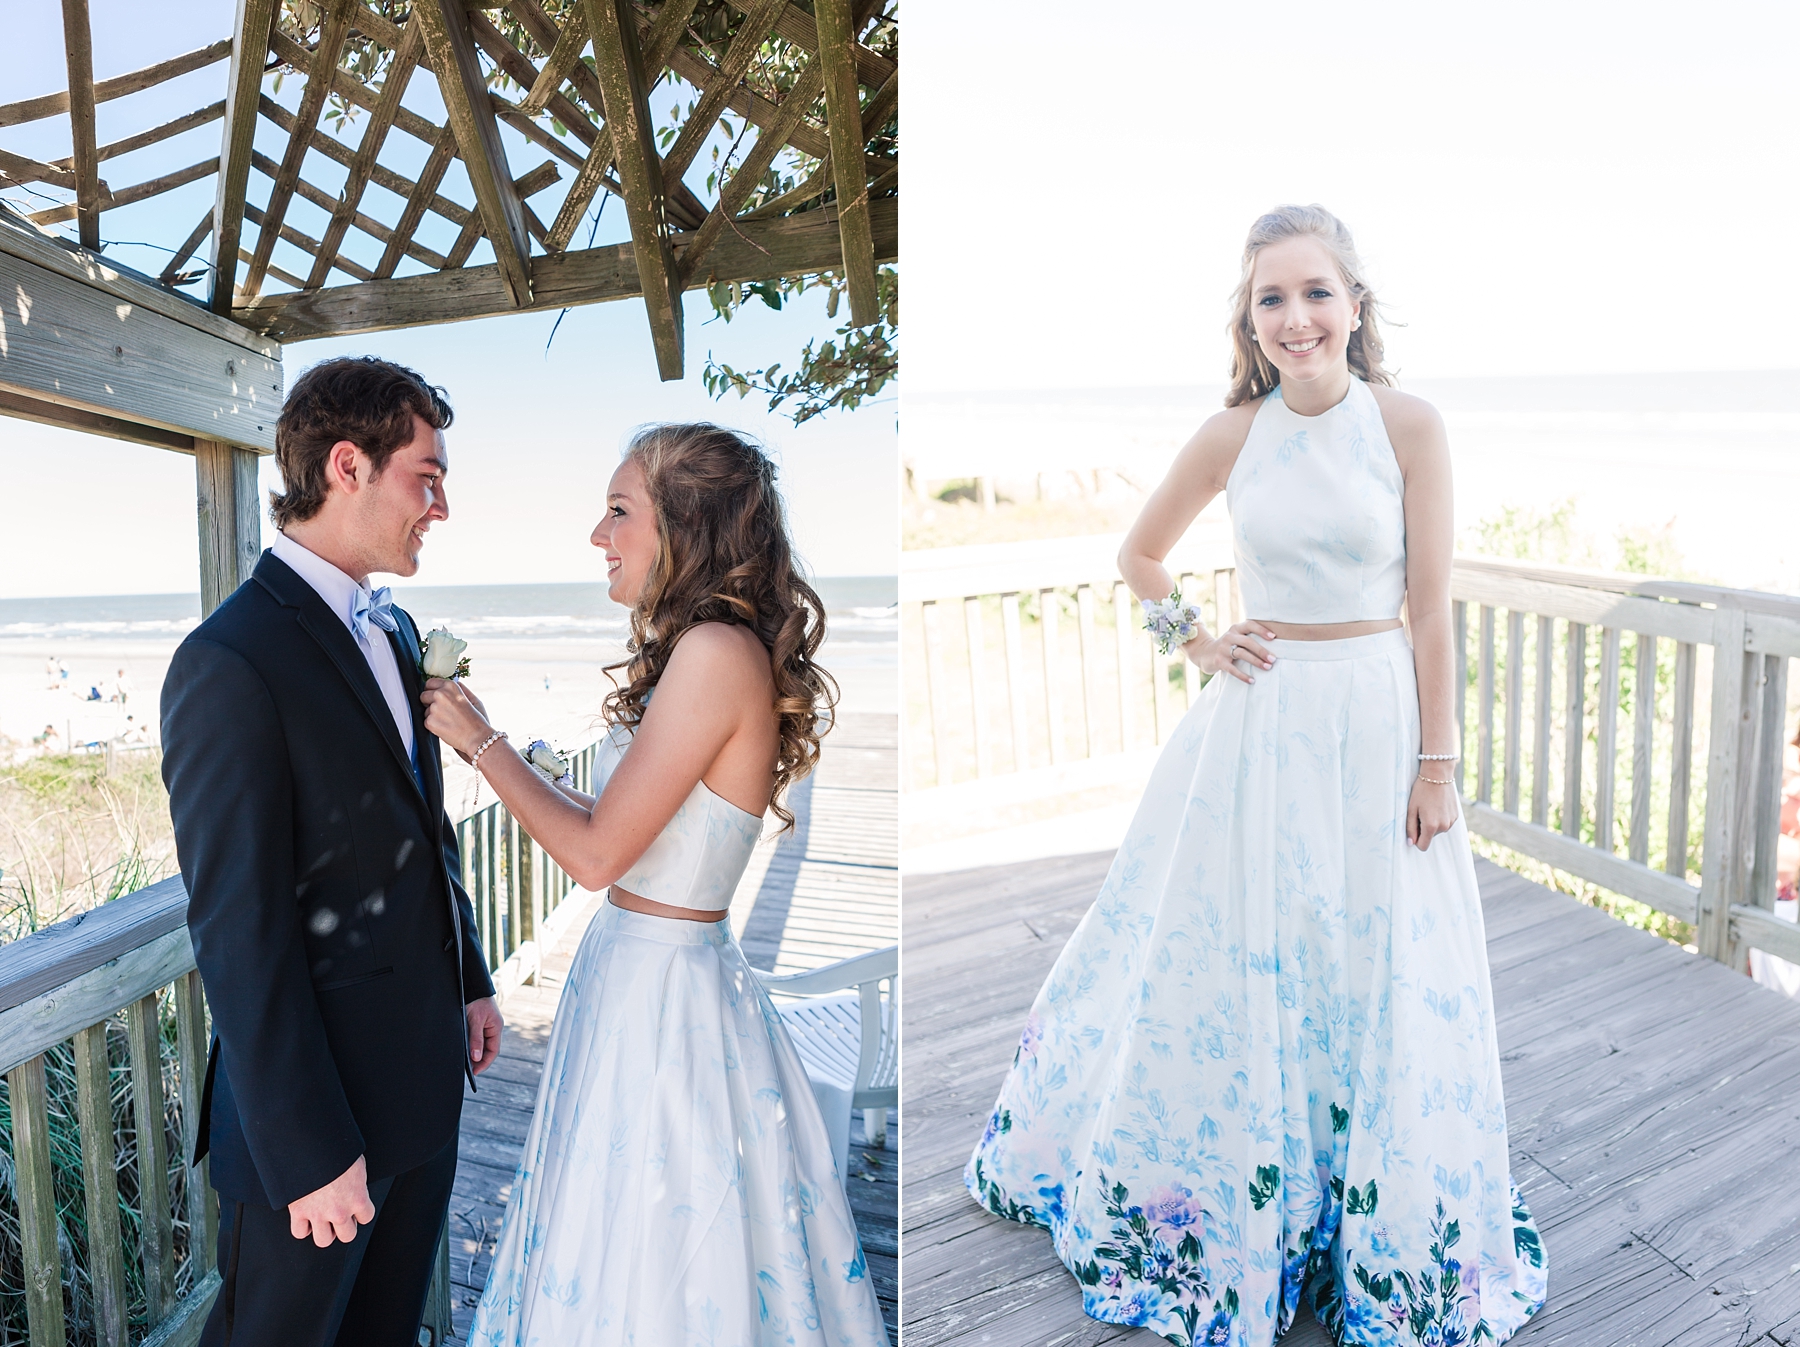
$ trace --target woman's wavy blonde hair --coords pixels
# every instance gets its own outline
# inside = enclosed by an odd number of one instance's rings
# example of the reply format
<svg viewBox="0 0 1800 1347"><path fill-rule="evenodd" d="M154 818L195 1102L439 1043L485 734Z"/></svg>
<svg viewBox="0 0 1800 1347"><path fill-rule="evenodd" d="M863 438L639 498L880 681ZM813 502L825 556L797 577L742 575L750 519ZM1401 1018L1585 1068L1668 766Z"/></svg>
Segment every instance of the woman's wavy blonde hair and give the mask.
<svg viewBox="0 0 1800 1347"><path fill-rule="evenodd" d="M1383 366L1384 347L1379 324L1379 305L1368 283L1349 228L1326 208L1317 206L1281 205L1255 220L1245 243L1240 281L1232 296L1232 313L1228 328L1232 349L1227 407L1237 406L1271 392L1280 382L1279 372L1257 344L1251 312L1253 271L1257 254L1268 245L1294 237L1317 237L1332 255L1353 301L1359 302L1360 327L1350 334L1346 355L1350 371L1365 381L1391 385L1394 377Z"/></svg>
<svg viewBox="0 0 1800 1347"><path fill-rule="evenodd" d="M825 605L796 568L773 463L757 445L715 424L654 425L636 433L624 456L641 468L656 518L658 546L638 601L631 610L627 658L607 668L625 671L602 706L608 723L635 727L680 638L697 623L720 622L750 628L770 653L779 722L779 747L771 809L788 831L795 819L782 801L787 788L816 767L822 735L819 724L839 700L837 681L814 661L825 636Z"/></svg>

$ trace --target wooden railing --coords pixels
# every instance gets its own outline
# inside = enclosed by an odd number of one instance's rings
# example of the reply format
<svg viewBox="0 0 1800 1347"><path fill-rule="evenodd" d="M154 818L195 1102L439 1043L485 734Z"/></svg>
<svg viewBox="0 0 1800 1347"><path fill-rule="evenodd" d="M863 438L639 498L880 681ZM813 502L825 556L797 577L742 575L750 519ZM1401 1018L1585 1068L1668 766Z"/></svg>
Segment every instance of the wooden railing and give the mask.
<svg viewBox="0 0 1800 1347"><path fill-rule="evenodd" d="M1474 833L1693 925L1701 953L1742 968L1752 947L1800 962L1800 928L1774 915L1783 746L1788 736L1788 660L1800 654L1800 599L1619 574L1614 575L1459 557L1451 579L1459 677L1456 710L1467 740L1458 778ZM1109 554L1115 540L1093 539L1009 564L1000 548L974 566L932 566L929 554L907 554L901 580L903 659L918 660L926 676L909 687L905 736L907 782L920 809L948 788L965 811L982 788L1010 799L1009 774L1052 778L1067 792L1107 764L1162 743L1203 685L1199 672L1176 657L1158 656ZM1185 597L1200 604L1209 628L1241 618L1230 554L1218 537L1171 558Z"/></svg>
<svg viewBox="0 0 1800 1347"><path fill-rule="evenodd" d="M477 932L497 985L502 992L536 975L539 952L553 942L554 916L575 884L497 800L456 824L464 883L474 908ZM591 792L597 740L568 755L577 790Z"/></svg>
<svg viewBox="0 0 1800 1347"><path fill-rule="evenodd" d="M171 878L0 948L0 1066L7 1088L0 1130L10 1134L13 1191L0 1199L16 1207L18 1241L0 1244L0 1282L21 1278L27 1337L16 1334L17 1288L0 1301L0 1344L186 1347L196 1342L221 1280L216 1268L217 1209L204 1162L191 1164L211 1030L186 924L187 897L180 878ZM573 883L497 801L457 824L464 878L490 968L502 990L531 979L539 949L554 937ZM442 1240L424 1328L434 1346L443 1342L451 1324L447 1241ZM591 788L595 747L574 753L572 765L579 787Z"/></svg>

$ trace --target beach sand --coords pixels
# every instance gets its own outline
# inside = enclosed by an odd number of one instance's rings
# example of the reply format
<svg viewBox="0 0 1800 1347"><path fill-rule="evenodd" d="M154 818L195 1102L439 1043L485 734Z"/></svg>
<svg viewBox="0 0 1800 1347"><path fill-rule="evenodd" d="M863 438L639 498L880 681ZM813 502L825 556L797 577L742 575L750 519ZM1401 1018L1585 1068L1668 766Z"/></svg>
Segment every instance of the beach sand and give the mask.
<svg viewBox="0 0 1800 1347"><path fill-rule="evenodd" d="M178 639L55 639L26 637L0 640L0 733L22 748L49 723L77 742L104 740L124 732L129 714L147 722L154 740L160 690ZM472 670L468 685L484 700L497 727L507 729L516 744L542 737L561 747L579 745L595 734L606 686L602 669L624 653L616 639L554 638L487 639L471 647ZM843 694L841 709L847 712L898 712L898 674L895 643L875 640L828 641L820 662L838 678ZM124 667L134 691L127 706L80 701L71 693L46 688L45 660L59 656L69 670L69 688L96 686L109 695L117 670ZM453 818L466 813L473 794L473 774L452 754L446 754L447 794Z"/></svg>

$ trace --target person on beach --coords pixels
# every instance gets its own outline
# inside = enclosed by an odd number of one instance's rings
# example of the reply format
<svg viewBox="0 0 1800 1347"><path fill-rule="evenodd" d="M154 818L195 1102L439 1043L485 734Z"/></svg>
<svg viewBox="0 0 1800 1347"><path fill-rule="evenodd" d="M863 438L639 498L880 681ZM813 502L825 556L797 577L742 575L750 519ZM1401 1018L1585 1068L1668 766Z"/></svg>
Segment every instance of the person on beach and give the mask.
<svg viewBox="0 0 1800 1347"><path fill-rule="evenodd" d="M252 573L177 649L162 690L163 762L195 956L215 1031L201 1106L196 1159L211 1152L211 1183L221 1197L217 1264L223 1281L200 1338L203 1347L408 1347L416 1341L455 1173L463 1086L492 1063L503 1031L445 806L439 748L423 717L419 635L410 617L367 579L374 572L415 575L428 529L447 518L445 432L453 416L443 393L406 368L369 357L326 360L294 382L276 425L276 455L286 491L270 496L277 536Z"/></svg>
<svg viewBox="0 0 1800 1347"><path fill-rule="evenodd" d="M1245 619L1181 647L1210 683L1167 743L1102 889L1038 994L998 1100L964 1174L973 1197L996 1215L1045 1227L1095 1319L1150 1329L1176 1343L1265 1347L1291 1325L1308 1278L1314 1311L1336 1344L1465 1344L1503 1342L1545 1301L1544 1246L1509 1171L1507 1129L1479 893L1456 791L1451 605L1452 491L1445 428L1431 405L1395 390L1383 366L1377 307L1347 228L1323 207L1282 206L1257 220L1249 234L1229 328L1234 357L1226 409L1201 426L1146 504L1119 553L1122 578L1155 608L1176 588L1161 560L1219 491L1228 497Z"/></svg>
<svg viewBox="0 0 1800 1347"><path fill-rule="evenodd" d="M791 828L783 792L814 767L836 684L814 659L824 637L824 604L795 568L771 460L733 432L705 424L656 426L637 434L610 483L605 514L590 540L605 551L610 598L630 609L629 653L603 711L611 727L594 768L596 796L550 780L491 725L481 701L458 681L429 681L426 727L473 764L525 830L582 886L609 896L581 939L559 1003L534 1112L469 1347L682 1347L697 1343L877 1347L888 1341L829 1137L801 1060L730 929L727 910L769 812Z"/></svg>

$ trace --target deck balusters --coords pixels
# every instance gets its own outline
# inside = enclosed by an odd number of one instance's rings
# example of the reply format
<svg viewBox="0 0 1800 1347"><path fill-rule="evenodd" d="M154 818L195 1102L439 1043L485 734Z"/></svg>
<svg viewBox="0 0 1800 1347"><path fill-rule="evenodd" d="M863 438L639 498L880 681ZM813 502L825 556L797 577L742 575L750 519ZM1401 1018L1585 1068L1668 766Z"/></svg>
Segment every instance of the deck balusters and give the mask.
<svg viewBox="0 0 1800 1347"><path fill-rule="evenodd" d="M1628 858L1640 864L1647 864L1649 852L1649 829L1652 793L1657 674L1657 636L1638 632L1634 660L1634 720Z"/></svg>
<svg viewBox="0 0 1800 1347"><path fill-rule="evenodd" d="M1537 621L1533 760L1532 815L1531 821L1541 826L1548 826L1553 707L1554 618L1540 615Z"/></svg>
<svg viewBox="0 0 1800 1347"><path fill-rule="evenodd" d="M991 742L987 717L985 667L985 641L979 596L964 598L963 605L972 714L972 742L975 758L975 770L978 777L989 776L993 770Z"/></svg>
<svg viewBox="0 0 1800 1347"><path fill-rule="evenodd" d="M1566 656L1566 677L1563 814L1561 822L1563 835L1580 838L1582 807L1582 759L1585 742L1584 720L1586 664L1586 624L1570 621L1568 625Z"/></svg>
<svg viewBox="0 0 1800 1347"><path fill-rule="evenodd" d="M1665 867L1667 873L1685 879L1688 871L1689 798L1692 769L1694 708L1696 692L1697 646L1681 641L1677 644L1672 701L1672 742L1668 828Z"/></svg>
<svg viewBox="0 0 1800 1347"><path fill-rule="evenodd" d="M1130 616L1135 606L1128 588L1123 582L1116 582L1112 590L1117 680L1117 714L1121 752L1130 750L1136 736L1132 671L1135 665L1137 632Z"/></svg>
<svg viewBox="0 0 1800 1347"><path fill-rule="evenodd" d="M1029 765L1024 689L1024 657L1019 595L1015 590L1001 595L1003 647L1006 670L1006 683L1009 706L1013 770L1023 770Z"/></svg>
<svg viewBox="0 0 1800 1347"><path fill-rule="evenodd" d="M1049 760L1052 765L1062 762L1066 756L1061 689L1059 639L1060 601L1057 591L1049 587L1038 590Z"/></svg>
<svg viewBox="0 0 1800 1347"><path fill-rule="evenodd" d="M942 638L938 602L928 601L921 605L922 635L925 654L924 667L934 784L947 785L951 778L951 767L945 758L947 713L944 704L947 688L943 666Z"/></svg>
<svg viewBox="0 0 1800 1347"><path fill-rule="evenodd" d="M1457 754L1452 773L1459 796L1465 794L1466 714L1468 668L1467 638L1468 634L1467 602L1455 599L1452 604L1453 632L1454 715L1457 735L1454 747Z"/></svg>
<svg viewBox="0 0 1800 1347"><path fill-rule="evenodd" d="M1508 814L1518 815L1520 804L1522 753L1524 612L1509 608L1507 615L1507 638L1505 679L1506 715L1505 729L1503 807Z"/></svg>
<svg viewBox="0 0 1800 1347"><path fill-rule="evenodd" d="M1480 611L1478 685L1478 709L1476 800L1483 804L1491 803L1494 768L1494 705L1495 683L1495 608L1484 604Z"/></svg>
<svg viewBox="0 0 1800 1347"><path fill-rule="evenodd" d="M1079 585L1076 592L1077 604L1076 626L1079 648L1085 756L1094 757L1098 752L1095 737L1096 717L1094 705L1095 692L1093 669L1094 653L1091 649L1095 609L1092 588L1087 585Z"/></svg>
<svg viewBox="0 0 1800 1347"><path fill-rule="evenodd" d="M28 1322L33 1347L63 1347L67 1342L50 1150L47 1089L43 1056L38 1054L8 1072L15 1182L18 1204Z"/></svg>
<svg viewBox="0 0 1800 1347"><path fill-rule="evenodd" d="M1594 846L1609 853L1614 849L1613 836L1617 754L1616 736L1619 705L1621 655L1621 631L1609 625L1603 632L1599 693L1596 709L1596 758Z"/></svg>
<svg viewBox="0 0 1800 1347"><path fill-rule="evenodd" d="M160 1322L175 1305L175 1271L161 1055L161 1021L160 994L155 991L135 1002L126 1013L136 1141L136 1169L141 1212L139 1242L147 1318L151 1324Z"/></svg>

